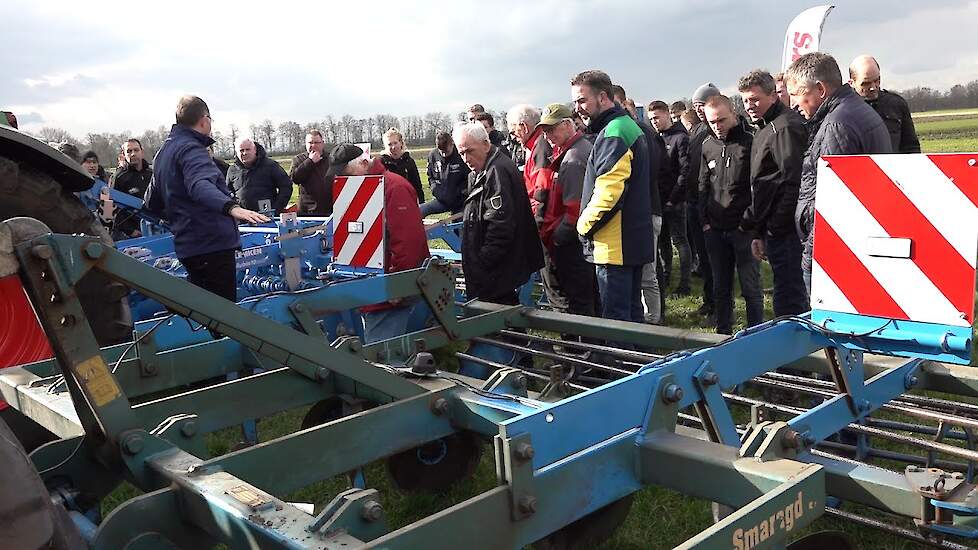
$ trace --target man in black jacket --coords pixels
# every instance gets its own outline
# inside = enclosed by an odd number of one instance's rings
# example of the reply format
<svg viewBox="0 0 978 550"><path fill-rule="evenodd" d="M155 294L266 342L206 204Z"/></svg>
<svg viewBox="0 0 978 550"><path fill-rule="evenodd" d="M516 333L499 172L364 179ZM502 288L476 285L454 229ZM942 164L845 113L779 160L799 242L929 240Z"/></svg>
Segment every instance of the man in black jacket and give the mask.
<svg viewBox="0 0 978 550"><path fill-rule="evenodd" d="M289 176L299 188L298 211L299 215L324 216L331 216L333 208L332 187L333 178L328 175L329 163L324 158L325 141L320 131L312 128L306 135L305 142L307 151L293 158Z"/></svg>
<svg viewBox="0 0 978 550"><path fill-rule="evenodd" d="M130 138L122 146L122 153L126 163L116 171L111 180L111 186L118 190L136 197L142 198L150 184L153 173L152 167L144 158L145 154L140 141L135 138ZM119 213L113 223L113 238L117 239L141 236L139 219L133 214Z"/></svg>
<svg viewBox="0 0 978 550"><path fill-rule="evenodd" d="M468 177L470 170L462 159L457 150L451 136L448 132L439 132L436 137L436 147L428 154L427 176L433 199L420 205L422 217L445 212L458 213L463 207Z"/></svg>
<svg viewBox="0 0 978 550"><path fill-rule="evenodd" d="M726 96L718 95L710 98L704 105L704 113L713 135L704 141L699 176L699 211L714 279L714 295L716 311L716 331L720 334L732 334L733 310L733 276L735 267L746 303L747 327L763 322L763 303L758 265L751 252L751 236L742 227L747 209L751 202L751 194L749 174L752 136L746 129L746 121L736 115L731 101Z"/></svg>
<svg viewBox="0 0 978 550"><path fill-rule="evenodd" d="M807 120L808 144L803 161L798 203L795 213L796 229L804 243L802 267L807 289L811 293L812 254L817 167L819 158L824 155L844 155L890 153L893 149L890 137L883 120L849 85L843 85L841 72L835 59L828 54L813 52L798 58L786 71L785 82L792 101Z"/></svg>
<svg viewBox="0 0 978 550"><path fill-rule="evenodd" d="M719 89L710 82L697 88L692 97L693 110L696 114L698 122L690 131L688 155L689 162L688 173L690 181L686 186L687 224L689 240L698 264L698 269L703 281L703 302L697 313L712 317L715 309L713 293L713 278L698 208L698 181L703 142L711 135L702 109L709 98L720 94Z"/></svg>
<svg viewBox="0 0 978 550"><path fill-rule="evenodd" d="M766 71L755 70L741 78L738 87L747 113L758 128L752 143L750 169L752 203L748 210L748 217L753 226L752 250L756 259L770 261L774 279L773 309L775 317L800 314L809 309L801 267L802 246L794 227L794 216L801 176L801 164L807 137L802 117L795 111L784 105L779 98L774 77Z"/></svg>
<svg viewBox="0 0 978 550"><path fill-rule="evenodd" d="M661 291L666 294L671 273L673 245L678 250L680 262L680 279L674 294L681 295L690 295L691 251L686 229L686 190L689 162L688 158L689 136L682 124L674 122L671 117L668 105L662 101L653 101L649 106L651 122L665 143L668 179L659 181L659 189L662 196L663 224L659 245L667 285Z"/></svg>
<svg viewBox="0 0 978 550"><path fill-rule="evenodd" d="M518 304L517 288L525 283L533 273L544 266L543 251L521 175L513 162L496 147L492 145L482 124L477 122L458 126L452 134L459 153L472 171L469 175L468 195L465 201L462 237L462 260L465 277L467 298L511 305Z"/></svg>
<svg viewBox="0 0 978 550"><path fill-rule="evenodd" d="M267 157L265 149L248 138L243 138L236 146L238 157L227 173L227 183L240 205L247 209L257 211L266 210L260 201L269 201L269 208L277 212L284 211L292 194L292 181L281 166L275 161Z"/></svg>
<svg viewBox="0 0 978 550"><path fill-rule="evenodd" d="M853 60L849 67L849 84L883 119L890 136L894 153L921 153L921 148L907 101L897 94L881 88L880 68L875 58L867 55L860 55Z"/></svg>

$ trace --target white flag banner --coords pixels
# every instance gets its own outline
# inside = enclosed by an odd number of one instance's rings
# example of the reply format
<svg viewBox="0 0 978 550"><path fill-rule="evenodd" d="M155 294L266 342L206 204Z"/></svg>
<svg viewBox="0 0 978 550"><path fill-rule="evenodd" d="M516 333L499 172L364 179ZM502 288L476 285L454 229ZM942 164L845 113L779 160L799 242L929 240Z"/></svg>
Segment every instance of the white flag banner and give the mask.
<svg viewBox="0 0 978 550"><path fill-rule="evenodd" d="M818 51L819 47L820 37L825 20L830 12L834 7L833 5L824 5L811 8L802 12L792 20L787 29L784 45L782 63L782 71L786 70L793 61L810 52Z"/></svg>
<svg viewBox="0 0 978 550"><path fill-rule="evenodd" d="M363 154L359 158L364 158L370 161L371 157L371 145L368 141L368 143L360 143L354 144L363 150Z"/></svg>

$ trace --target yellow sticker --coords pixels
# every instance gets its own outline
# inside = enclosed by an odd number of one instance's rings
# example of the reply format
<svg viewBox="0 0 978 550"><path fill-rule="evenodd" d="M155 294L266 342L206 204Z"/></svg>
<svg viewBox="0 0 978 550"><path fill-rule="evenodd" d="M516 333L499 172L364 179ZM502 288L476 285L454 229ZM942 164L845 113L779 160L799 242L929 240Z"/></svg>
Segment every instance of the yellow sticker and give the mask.
<svg viewBox="0 0 978 550"><path fill-rule="evenodd" d="M121 391L115 379L109 371L106 363L101 355L96 355L78 364L77 371L82 383L96 406L101 407L120 396Z"/></svg>

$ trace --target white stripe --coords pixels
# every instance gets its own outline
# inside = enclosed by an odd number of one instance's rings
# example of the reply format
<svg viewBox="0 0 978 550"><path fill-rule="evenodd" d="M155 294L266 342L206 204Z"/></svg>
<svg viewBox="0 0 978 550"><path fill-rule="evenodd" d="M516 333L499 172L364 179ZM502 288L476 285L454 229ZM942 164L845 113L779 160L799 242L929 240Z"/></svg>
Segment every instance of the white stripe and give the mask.
<svg viewBox="0 0 978 550"><path fill-rule="evenodd" d="M958 311L910 259L877 257L870 256L866 249L870 237L890 237L833 171L820 162L817 184L816 209L885 290L913 321L932 322L962 326L968 326L967 321L960 318ZM813 280L812 301L829 298L829 291L824 288L816 288ZM818 245L817 233L814 246ZM869 314L875 312L859 312Z"/></svg>
<svg viewBox="0 0 978 550"><path fill-rule="evenodd" d="M338 176L337 179L342 178L345 182L339 194L334 202L334 213L338 212L340 214L335 217L339 220L348 208L354 197L362 186L365 176Z"/></svg>
<svg viewBox="0 0 978 550"><path fill-rule="evenodd" d="M873 155L873 159L877 164L917 208L970 265L975 269L978 250L978 209L964 193L924 154L911 155Z"/></svg>
<svg viewBox="0 0 978 550"><path fill-rule="evenodd" d="M382 234L381 241L368 261L366 267L381 268L381 269L385 268L384 262L385 258L386 242L386 229L385 225L386 221L383 215L377 221L382 224Z"/></svg>
<svg viewBox="0 0 978 550"><path fill-rule="evenodd" d="M812 271L812 286L813 294L811 302L811 308L855 314L858 313L855 308L832 280L817 262L813 260ZM818 291L817 295L814 293Z"/></svg>
<svg viewBox="0 0 978 550"><path fill-rule="evenodd" d="M372 223L383 210L384 202L384 186L382 181L375 189L364 209L358 218L349 221L359 221L363 222L363 233L349 233L347 238L342 247L336 254L336 262L343 264L349 264L352 260L366 236ZM384 240L382 236L379 248L382 250ZM353 184L353 182L347 182L348 186ZM366 188L361 188L366 192Z"/></svg>

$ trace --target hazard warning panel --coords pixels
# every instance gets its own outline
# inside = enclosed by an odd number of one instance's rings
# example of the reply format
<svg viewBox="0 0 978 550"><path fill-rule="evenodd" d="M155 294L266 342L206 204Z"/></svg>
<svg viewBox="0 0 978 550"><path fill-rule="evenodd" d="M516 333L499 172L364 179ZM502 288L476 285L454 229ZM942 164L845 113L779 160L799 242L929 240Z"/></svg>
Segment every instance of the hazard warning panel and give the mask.
<svg viewBox="0 0 978 550"><path fill-rule="evenodd" d="M355 267L376 268L383 269L385 256L384 227L384 181L382 175L369 175L365 176L336 176L333 183L333 262Z"/></svg>
<svg viewBox="0 0 978 550"><path fill-rule="evenodd" d="M812 280L812 309L970 328L973 322L976 266L978 251L978 154L893 155L824 157L818 166Z"/></svg>

